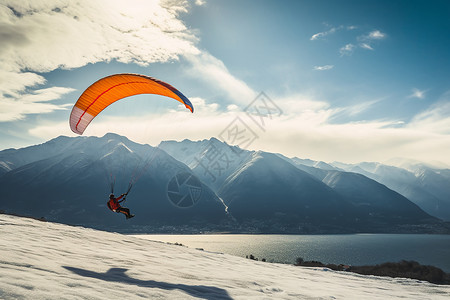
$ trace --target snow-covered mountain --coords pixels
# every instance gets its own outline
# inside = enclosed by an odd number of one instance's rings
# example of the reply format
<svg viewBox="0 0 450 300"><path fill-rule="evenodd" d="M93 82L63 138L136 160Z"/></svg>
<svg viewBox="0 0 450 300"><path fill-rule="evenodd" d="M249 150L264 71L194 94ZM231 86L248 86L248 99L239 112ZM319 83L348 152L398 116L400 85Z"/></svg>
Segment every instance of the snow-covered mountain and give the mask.
<svg viewBox="0 0 450 300"><path fill-rule="evenodd" d="M170 141L162 142L158 147L162 149L175 158L189 166L198 177L209 186L218 193L223 187L228 177L239 169L251 156L253 152L240 149L239 147L229 145L220 141L214 137L208 140L197 141L183 140L182 142Z"/></svg>
<svg viewBox="0 0 450 300"><path fill-rule="evenodd" d="M256 261L220 253L216 253L148 240L136 237L71 226L0 214L0 298L5 299L204 299L395 299L425 299L442 300L450 298L450 287L445 285L437 285L412 279L368 276L347 272L339 272L324 268L312 268Z"/></svg>
<svg viewBox="0 0 450 300"><path fill-rule="evenodd" d="M214 138L201 141L164 142L157 148L132 142L125 137L107 133L104 137L59 137L43 144L16 150L0 151L1 164L6 167L0 179L3 196L0 200L0 210L39 217L70 224L82 224L99 228L115 226L130 231L159 231L166 226L185 225L198 230L214 230L303 233L308 232L405 232L411 226L435 226L444 226L413 204L409 200L383 185L365 176L342 171L342 167L334 167L329 164L298 159L290 159L281 155L256 151L248 151L228 145ZM129 183L136 182L125 204L139 216L126 222L124 216L111 213L106 207L107 197L114 181L116 194L125 193Z"/></svg>
<svg viewBox="0 0 450 300"><path fill-rule="evenodd" d="M11 157L1 151L0 155L17 167L0 176L0 184L3 194L0 200L0 209L15 213L35 216L70 224L81 224L103 228L107 226L125 226L124 230L131 230L133 226L160 226L211 222L216 224L228 219L224 205L210 189L199 181L197 185L184 184L176 181L193 173L189 168L160 149L131 142L127 138L113 134L108 134L101 138L91 137L80 137L74 138L60 137L38 146L16 150ZM106 205L113 181L116 195L125 193L130 182L135 182L125 204L139 217L126 221L124 216L113 213L107 209ZM195 197L190 205L178 205L183 199L177 195ZM184 191L177 191L183 187Z"/></svg>
<svg viewBox="0 0 450 300"><path fill-rule="evenodd" d="M327 226L340 228L336 231L344 230L349 219L354 212L352 205L326 185L312 176L273 154L258 151L252 153L248 160L229 176L219 194L228 206L230 213L239 220L245 220L255 222L265 222L268 231L275 231L278 227L282 226L293 232L297 232L299 227L305 230L304 226L312 227L308 230L319 230Z"/></svg>
<svg viewBox="0 0 450 300"><path fill-rule="evenodd" d="M346 198L349 201L364 211L363 215L367 215L374 219L383 219L389 217L393 220L398 221L427 219L430 216L427 214L416 205L403 196L391 190L385 186L360 174L349 172L329 171L322 181Z"/></svg>
<svg viewBox="0 0 450 300"><path fill-rule="evenodd" d="M296 157L292 158L291 158L294 163L297 164L303 165L320 169L325 170L342 170L338 168L322 161L316 161L308 159L303 159Z"/></svg>
<svg viewBox="0 0 450 300"><path fill-rule="evenodd" d="M405 197L373 179L358 172L349 172L326 169L320 169L315 167L304 165L297 160L294 160L295 165L299 168L312 175L324 183L360 209L360 211L364 216L375 219L381 216L389 216L395 219L422 218L427 220L428 217L418 206Z"/></svg>
<svg viewBox="0 0 450 300"><path fill-rule="evenodd" d="M405 223L427 223L433 219L403 196L382 184L367 177L352 173L345 172L342 168L322 162L296 158L290 159L279 154L249 151L230 146L215 139L196 142L189 141L162 143L160 146L176 158L190 165L197 176L209 184L227 205L232 216L242 220L243 214L247 218L264 220L267 224L269 219L275 223L288 223L292 224L311 223L313 219L319 220L322 225L331 223L342 231L345 226L358 227L362 230L381 230L382 226Z"/></svg>
<svg viewBox="0 0 450 300"><path fill-rule="evenodd" d="M405 168L378 163L366 162L355 164L346 164L334 162L332 165L348 171L362 174L385 185L389 188L401 194L416 204L428 213L444 220L450 221L450 169L435 169L424 164L415 163L413 164L402 164Z"/></svg>

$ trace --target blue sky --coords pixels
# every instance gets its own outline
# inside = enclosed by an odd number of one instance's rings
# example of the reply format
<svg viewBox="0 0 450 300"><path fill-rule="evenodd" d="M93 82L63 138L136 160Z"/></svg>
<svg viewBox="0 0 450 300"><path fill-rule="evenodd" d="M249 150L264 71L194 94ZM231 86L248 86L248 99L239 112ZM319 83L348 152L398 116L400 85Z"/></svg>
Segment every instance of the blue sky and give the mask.
<svg viewBox="0 0 450 300"><path fill-rule="evenodd" d="M253 141L244 147L318 160L351 162L368 161L390 161L394 158L407 158L450 165L450 38L450 1L280 1L268 0L126 1L41 1L37 2L0 0L0 127L0 149L24 147L62 135L75 136L69 129L68 120L71 108L83 91L96 80L113 73L141 73L165 80L179 89L193 102L196 112L190 115L175 102L153 95L138 96L115 103L92 122L84 135L101 136L108 132L116 132L138 142L156 145L162 140L203 139L215 136L226 140L224 133L237 118L255 135ZM263 126L250 118L245 109L262 91L277 108L276 114L266 116Z"/></svg>

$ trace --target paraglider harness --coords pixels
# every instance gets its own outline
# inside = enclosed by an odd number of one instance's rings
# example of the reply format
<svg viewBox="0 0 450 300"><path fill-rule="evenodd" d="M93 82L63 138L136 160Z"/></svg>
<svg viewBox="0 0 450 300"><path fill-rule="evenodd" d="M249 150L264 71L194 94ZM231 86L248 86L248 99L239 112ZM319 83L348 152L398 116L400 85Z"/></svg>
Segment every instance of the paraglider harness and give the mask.
<svg viewBox="0 0 450 300"><path fill-rule="evenodd" d="M107 203L107 206L111 211L116 212L117 207L115 210L111 205L111 195L114 195L114 191L115 177L113 181L111 181L111 190L110 199ZM131 181L130 182L127 191L123 194L123 198L119 201L116 203L122 203L126 201L126 198L129 192L130 192L133 185Z"/></svg>
<svg viewBox="0 0 450 300"><path fill-rule="evenodd" d="M109 208L111 211L116 212L118 211L116 210L122 206L117 207L114 209L111 205L111 200L114 198L110 198L110 199L107 203L108 208ZM118 201L117 202L118 205L124 201L126 196L127 195L124 195L122 200Z"/></svg>
<svg viewBox="0 0 450 300"><path fill-rule="evenodd" d="M116 211L114 209L113 210L110 204L110 201L108 201L107 204L108 208L112 211Z"/></svg>

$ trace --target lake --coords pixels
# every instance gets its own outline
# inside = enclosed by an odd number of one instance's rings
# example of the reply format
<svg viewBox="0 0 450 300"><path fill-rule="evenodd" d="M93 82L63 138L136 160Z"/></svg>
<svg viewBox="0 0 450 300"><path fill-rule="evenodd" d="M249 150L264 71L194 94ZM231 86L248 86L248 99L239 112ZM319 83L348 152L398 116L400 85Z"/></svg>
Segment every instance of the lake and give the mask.
<svg viewBox="0 0 450 300"><path fill-rule="evenodd" d="M450 272L450 235L402 234L361 234L339 235L260 235L238 234L208 234L203 235L133 235L151 240L174 243L180 243L191 248L201 248L207 251L224 253L244 257L251 254L260 260L264 258L270 262L295 264L296 258L301 257L305 260L316 260L325 263L356 265L362 265L377 264L387 262L397 262L401 260L413 260L425 265L431 265L441 268L446 272Z"/></svg>

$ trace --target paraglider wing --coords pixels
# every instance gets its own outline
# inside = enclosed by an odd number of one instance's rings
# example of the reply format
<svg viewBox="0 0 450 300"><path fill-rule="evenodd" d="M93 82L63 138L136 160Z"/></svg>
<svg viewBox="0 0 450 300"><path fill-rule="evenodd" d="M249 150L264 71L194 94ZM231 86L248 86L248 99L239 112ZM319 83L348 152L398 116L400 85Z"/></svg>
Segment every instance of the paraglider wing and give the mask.
<svg viewBox="0 0 450 300"><path fill-rule="evenodd" d="M156 79L148 76L136 74L116 74L100 79L84 91L74 106L71 113L69 122L72 131L81 135L85 130L89 124L101 111L114 102L126 97L141 94L155 94L170 97L182 103L192 112L194 108L188 98L168 83Z"/></svg>

